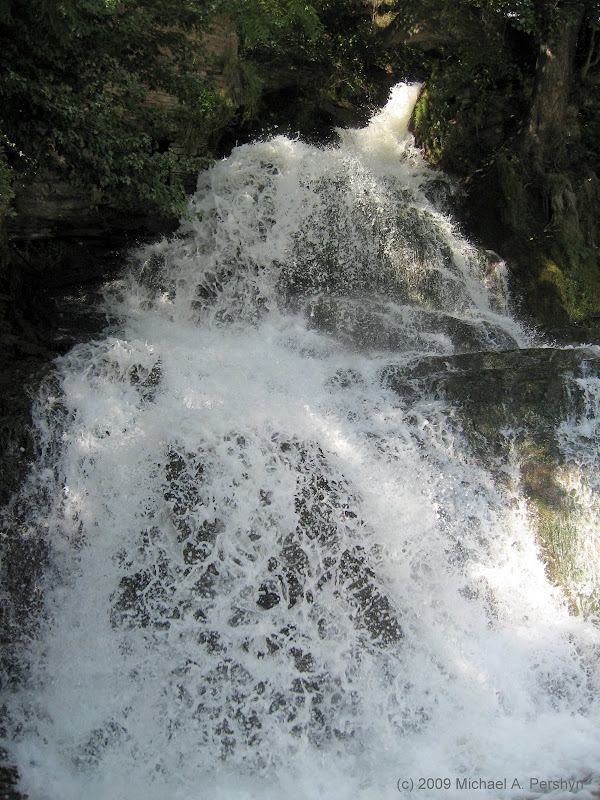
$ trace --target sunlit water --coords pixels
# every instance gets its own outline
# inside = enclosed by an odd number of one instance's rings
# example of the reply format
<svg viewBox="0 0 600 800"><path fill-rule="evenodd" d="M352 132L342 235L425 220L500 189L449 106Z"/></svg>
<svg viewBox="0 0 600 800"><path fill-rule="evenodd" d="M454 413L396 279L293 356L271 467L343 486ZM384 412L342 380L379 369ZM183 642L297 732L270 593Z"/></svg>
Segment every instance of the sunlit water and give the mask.
<svg viewBox="0 0 600 800"><path fill-rule="evenodd" d="M130 277L108 292L107 310L117 321L102 340L78 346L57 363L57 377L43 391L36 411L43 455L28 488L36 513L23 527L25 536L47 538L49 553L43 592L45 612L21 644L22 680L7 700L10 721L6 746L31 800L198 800L202 798L442 798L530 796L530 781L594 780L600 770L599 635L593 623L569 616L561 591L548 583L523 502L471 455L451 407L426 397L404 401L381 380L387 365L415 364L422 355L529 346L531 337L508 314L502 265L491 265L469 245L435 204L440 179L426 170L406 128L417 88L400 86L366 130L341 132L339 147L320 149L283 137L240 147L202 176L179 234L136 255Z"/></svg>

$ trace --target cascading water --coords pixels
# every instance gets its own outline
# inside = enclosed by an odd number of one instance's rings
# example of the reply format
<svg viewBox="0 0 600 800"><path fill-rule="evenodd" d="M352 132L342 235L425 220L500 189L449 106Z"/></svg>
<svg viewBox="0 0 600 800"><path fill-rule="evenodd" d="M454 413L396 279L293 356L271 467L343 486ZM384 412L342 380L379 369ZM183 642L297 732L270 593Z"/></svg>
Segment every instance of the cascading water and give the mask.
<svg viewBox="0 0 600 800"><path fill-rule="evenodd" d="M78 346L59 361L37 404L41 458L21 498L21 535L44 542L39 611L18 640L19 677L5 693L8 718L5 746L31 800L255 798L532 797L547 788L589 798L600 769L600 636L592 622L570 616L560 590L548 582L522 498L511 487L509 463L501 481L470 450L450 403L439 397L403 397L383 379L390 364L413 369L425 357L529 347L531 338L509 315L500 264L492 268L431 202L437 177L426 170L406 128L417 88L398 86L385 109L363 130L341 132L339 147L321 149L282 137L243 146L202 175L188 215L175 237L138 253L129 278L107 292L107 311L117 320L100 340ZM597 435L592 407L577 430L588 443Z"/></svg>

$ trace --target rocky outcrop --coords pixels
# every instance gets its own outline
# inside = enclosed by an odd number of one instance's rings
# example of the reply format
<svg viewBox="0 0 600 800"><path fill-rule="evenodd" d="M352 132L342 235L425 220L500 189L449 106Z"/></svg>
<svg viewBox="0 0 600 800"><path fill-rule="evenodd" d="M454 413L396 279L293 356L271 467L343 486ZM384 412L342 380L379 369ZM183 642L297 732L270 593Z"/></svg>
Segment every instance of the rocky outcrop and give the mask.
<svg viewBox="0 0 600 800"><path fill-rule="evenodd" d="M580 347L561 349L550 348L470 353L448 357L438 356L423 359L412 369L390 366L384 371L383 381L409 405L425 398L444 399L454 406L458 434L466 440L476 460L487 467L511 491L524 497L550 579L562 586L574 613L596 614L600 607L600 543L596 523L589 516L589 502L582 503L583 495L597 497L600 486L593 464L598 440L598 405L600 398L600 347Z"/></svg>

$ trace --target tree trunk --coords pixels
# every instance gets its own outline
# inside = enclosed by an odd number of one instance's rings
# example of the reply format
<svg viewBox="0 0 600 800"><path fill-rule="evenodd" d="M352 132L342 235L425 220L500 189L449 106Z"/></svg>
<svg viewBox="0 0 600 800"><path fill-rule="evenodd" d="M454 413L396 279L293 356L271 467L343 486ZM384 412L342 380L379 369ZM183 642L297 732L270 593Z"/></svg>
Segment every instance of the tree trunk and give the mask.
<svg viewBox="0 0 600 800"><path fill-rule="evenodd" d="M578 32L581 22L581 18L576 23L564 26L552 42L540 43L530 111L524 131L524 153L536 172L544 172L548 162L559 158L566 139L567 108L571 89Z"/></svg>

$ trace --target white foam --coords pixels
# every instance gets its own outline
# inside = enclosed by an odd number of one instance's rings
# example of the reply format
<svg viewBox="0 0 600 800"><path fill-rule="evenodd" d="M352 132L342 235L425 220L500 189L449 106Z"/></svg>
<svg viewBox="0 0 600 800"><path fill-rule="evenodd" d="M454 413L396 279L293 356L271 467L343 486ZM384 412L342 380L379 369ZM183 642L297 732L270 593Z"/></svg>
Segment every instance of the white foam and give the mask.
<svg viewBox="0 0 600 800"><path fill-rule="evenodd" d="M41 400L40 420L54 419L60 403L65 421L61 429L46 429L46 451L56 453L39 470L36 486L52 498L41 510L53 566L44 589L47 618L24 654L30 670L22 690L8 699L13 735L8 748L31 800L255 798L523 797L531 778L578 779L600 772L598 633L592 625L569 616L563 597L546 579L522 503L475 461L445 403L421 397L408 404L381 385L381 371L391 360L412 364L421 352L445 354L470 347L454 331L462 325L479 345L527 344L527 334L489 299L478 255L426 200L421 187L429 179L405 129L417 89L402 86L365 131L348 133L338 150L323 150L285 139L245 146L202 176L180 237L145 251L123 297L109 300L122 322L101 341L79 346L58 362L61 391ZM373 635L355 592L374 585L403 632L384 641ZM507 788L465 789L464 779L507 782ZM274 605L257 602L270 585L280 593Z"/></svg>

